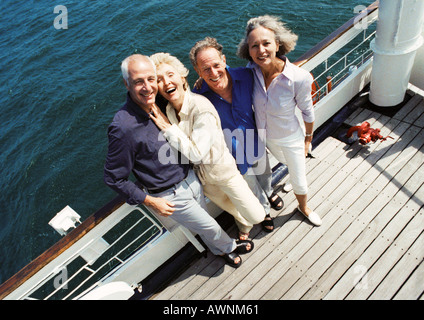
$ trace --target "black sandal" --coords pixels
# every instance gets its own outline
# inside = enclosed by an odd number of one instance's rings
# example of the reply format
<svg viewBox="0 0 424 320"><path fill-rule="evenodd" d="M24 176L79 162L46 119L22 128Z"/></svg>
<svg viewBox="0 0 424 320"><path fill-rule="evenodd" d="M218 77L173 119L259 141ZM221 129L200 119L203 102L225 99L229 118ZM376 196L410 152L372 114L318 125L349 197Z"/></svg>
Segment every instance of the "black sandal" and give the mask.
<svg viewBox="0 0 424 320"><path fill-rule="evenodd" d="M274 231L274 223L272 217L271 218L270 214L267 214L264 221L261 223L264 231L270 233ZM266 227L272 227L272 229L268 228ZM266 219L269 218L268 220Z"/></svg>
<svg viewBox="0 0 424 320"><path fill-rule="evenodd" d="M280 196L275 192L273 192L271 196L268 199L270 203L272 209L273 208L275 210L280 210L284 207L284 203ZM271 200L276 196L278 197L274 200Z"/></svg>
<svg viewBox="0 0 424 320"><path fill-rule="evenodd" d="M252 251L254 247L254 243L250 240L236 240L237 248L236 246L235 252L242 254L248 253ZM247 245L250 244L250 249L247 249Z"/></svg>
<svg viewBox="0 0 424 320"><path fill-rule="evenodd" d="M242 262L241 258L234 250L233 252L222 255L221 257L223 257L227 264L235 268L237 268L241 266ZM238 258L240 259L240 261L239 263L235 263L235 259Z"/></svg>

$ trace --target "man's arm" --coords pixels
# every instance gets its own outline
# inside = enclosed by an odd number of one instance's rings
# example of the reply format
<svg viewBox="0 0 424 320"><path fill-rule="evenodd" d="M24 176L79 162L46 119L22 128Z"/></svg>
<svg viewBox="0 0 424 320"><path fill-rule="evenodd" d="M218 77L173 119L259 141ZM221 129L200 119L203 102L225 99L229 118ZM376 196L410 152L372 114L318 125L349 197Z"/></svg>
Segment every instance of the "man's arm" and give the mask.
<svg viewBox="0 0 424 320"><path fill-rule="evenodd" d="M121 139L114 134L115 128L111 128L109 132L109 139L108 152L104 168L104 182L115 191L124 197L129 204L134 205L139 204L144 202L146 195L146 193L142 190L133 182L129 180L129 177L133 167L134 159L134 154L127 142Z"/></svg>
<svg viewBox="0 0 424 320"><path fill-rule="evenodd" d="M174 204L165 199L149 196L133 182L128 179L132 169L134 158L134 153L126 142L114 135L114 129L112 128L109 133L109 141L108 152L104 169L104 179L105 183L119 194L123 196L129 204L133 205L142 204L146 205L154 209L159 214L163 216L169 216L175 211Z"/></svg>

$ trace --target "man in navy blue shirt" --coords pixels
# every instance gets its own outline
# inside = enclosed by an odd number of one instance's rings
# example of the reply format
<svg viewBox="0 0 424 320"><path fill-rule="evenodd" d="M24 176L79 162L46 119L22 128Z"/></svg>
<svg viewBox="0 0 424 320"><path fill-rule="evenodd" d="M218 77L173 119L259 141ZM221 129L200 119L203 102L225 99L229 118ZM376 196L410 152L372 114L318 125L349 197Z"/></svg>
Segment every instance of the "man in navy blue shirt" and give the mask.
<svg viewBox="0 0 424 320"><path fill-rule="evenodd" d="M234 251L242 253L253 249L252 243L238 243L228 235L206 211L206 205L201 185L195 174L190 168L188 161L178 159L179 153L172 149L150 117L151 108L155 103L156 94L158 90L156 72L154 65L148 57L140 55L133 55L122 61L122 71L125 85L128 90L127 101L123 107L117 112L108 130L109 144L107 157L104 170L104 180L107 185L124 197L130 205L144 204L154 210L157 214L171 218L200 235L213 254L223 256L227 263L235 267L241 266L241 259ZM132 171L137 181L133 182L129 178Z"/></svg>
<svg viewBox="0 0 424 320"><path fill-rule="evenodd" d="M197 42L190 51L190 60L199 76L204 80L200 89L194 87L193 91L203 95L211 101L220 115L221 123L227 143L235 159L239 170L264 207L268 218L262 223L265 231L273 231L273 224L269 214L271 205L274 209L280 210L283 206L283 201L273 190L271 186L272 171L270 167L264 144L258 137L252 105L253 81L253 74L249 68L231 68L226 65L226 59L223 53L223 47L213 38L208 37L203 40Z"/></svg>

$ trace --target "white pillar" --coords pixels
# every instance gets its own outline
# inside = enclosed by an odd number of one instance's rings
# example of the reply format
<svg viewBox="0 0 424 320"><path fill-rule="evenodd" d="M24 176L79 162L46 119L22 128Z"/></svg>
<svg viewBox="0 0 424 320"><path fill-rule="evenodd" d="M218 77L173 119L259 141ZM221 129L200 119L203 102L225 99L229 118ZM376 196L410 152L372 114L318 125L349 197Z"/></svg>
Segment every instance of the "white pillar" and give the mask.
<svg viewBox="0 0 424 320"><path fill-rule="evenodd" d="M379 18L377 24L377 31L375 40L372 41L371 47L374 52L373 68L371 78L371 82L370 101L377 106L386 107L395 106L403 101L410 77L417 49L423 44L423 38L421 34L424 21L424 0L380 0L379 9Z"/></svg>
<svg viewBox="0 0 424 320"><path fill-rule="evenodd" d="M414 64L411 75L410 82L411 83L422 90L424 90L424 45L417 50L417 51ZM422 36L424 39L424 26L423 24L422 32Z"/></svg>

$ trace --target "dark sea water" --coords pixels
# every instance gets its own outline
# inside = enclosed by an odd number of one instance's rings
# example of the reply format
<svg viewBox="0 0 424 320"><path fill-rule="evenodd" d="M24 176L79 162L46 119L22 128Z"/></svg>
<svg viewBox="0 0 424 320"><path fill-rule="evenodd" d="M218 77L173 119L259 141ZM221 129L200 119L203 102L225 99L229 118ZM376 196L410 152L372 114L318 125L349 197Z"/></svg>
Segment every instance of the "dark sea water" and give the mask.
<svg viewBox="0 0 424 320"><path fill-rule="evenodd" d="M0 5L0 265L0 284L55 243L61 238L48 224L51 218L68 204L85 219L115 197L115 193L103 184L103 168L107 147L107 128L114 114L125 101L126 93L120 74L120 63L127 56L134 53L151 54L162 51L177 56L190 70L189 81L191 85L197 77L189 62L188 53L196 41L208 36L216 37L223 46L230 66L243 66L247 63L235 57L235 53L248 19L257 15L269 14L281 16L290 28L299 35L298 45L288 58L294 60L354 15L354 9L359 5L368 6L373 0L344 0L334 1L314 0L231 0L227 1L195 0L61 1L41 1L1 0ZM54 22L60 13L53 13L58 4L67 8L67 29L55 29Z"/></svg>

